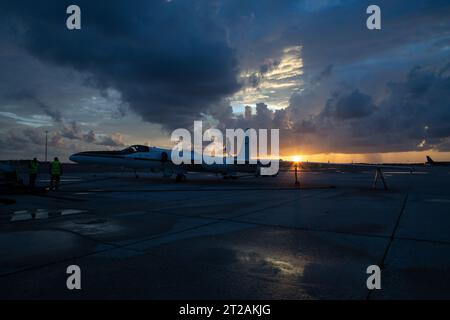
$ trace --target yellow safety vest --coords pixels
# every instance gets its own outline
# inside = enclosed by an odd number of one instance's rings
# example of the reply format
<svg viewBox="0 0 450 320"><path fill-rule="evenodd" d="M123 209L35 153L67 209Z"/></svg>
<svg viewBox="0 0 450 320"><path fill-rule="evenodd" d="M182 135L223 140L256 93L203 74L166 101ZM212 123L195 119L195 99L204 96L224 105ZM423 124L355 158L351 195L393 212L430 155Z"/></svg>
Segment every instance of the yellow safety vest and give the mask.
<svg viewBox="0 0 450 320"><path fill-rule="evenodd" d="M51 174L54 175L60 175L61 173L61 165L59 161L53 161L51 164Z"/></svg>
<svg viewBox="0 0 450 320"><path fill-rule="evenodd" d="M32 174L36 174L38 173L38 169L39 165L37 162L32 161L29 166L29 173Z"/></svg>

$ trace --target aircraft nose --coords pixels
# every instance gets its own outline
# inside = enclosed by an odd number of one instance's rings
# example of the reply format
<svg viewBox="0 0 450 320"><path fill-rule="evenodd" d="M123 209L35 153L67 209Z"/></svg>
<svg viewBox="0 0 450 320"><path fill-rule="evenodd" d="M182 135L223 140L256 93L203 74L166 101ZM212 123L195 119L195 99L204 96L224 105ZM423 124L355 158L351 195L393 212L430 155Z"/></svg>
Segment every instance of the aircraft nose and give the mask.
<svg viewBox="0 0 450 320"><path fill-rule="evenodd" d="M71 155L69 158L70 161L74 162L78 162L80 157L80 154L78 153Z"/></svg>

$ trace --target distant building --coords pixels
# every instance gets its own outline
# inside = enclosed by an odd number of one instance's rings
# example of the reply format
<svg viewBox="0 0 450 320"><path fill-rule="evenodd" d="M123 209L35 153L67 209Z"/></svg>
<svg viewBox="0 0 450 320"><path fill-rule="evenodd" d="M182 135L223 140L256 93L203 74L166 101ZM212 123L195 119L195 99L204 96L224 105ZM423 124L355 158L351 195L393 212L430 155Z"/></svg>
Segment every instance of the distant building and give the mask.
<svg viewBox="0 0 450 320"><path fill-rule="evenodd" d="M257 113L260 112L261 112L268 109L268 105L264 103L260 102L262 103L257 103L256 105L256 109Z"/></svg>
<svg viewBox="0 0 450 320"><path fill-rule="evenodd" d="M252 108L249 106L245 106L245 112L244 117L246 120L250 120L252 117Z"/></svg>

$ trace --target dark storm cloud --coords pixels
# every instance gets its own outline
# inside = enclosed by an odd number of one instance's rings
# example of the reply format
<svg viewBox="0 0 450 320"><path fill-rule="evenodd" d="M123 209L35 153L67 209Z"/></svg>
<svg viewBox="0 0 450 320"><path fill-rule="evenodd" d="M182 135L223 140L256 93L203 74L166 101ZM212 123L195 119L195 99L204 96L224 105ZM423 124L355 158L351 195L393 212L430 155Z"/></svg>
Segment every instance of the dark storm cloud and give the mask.
<svg viewBox="0 0 450 320"><path fill-rule="evenodd" d="M315 83L319 83L323 80L331 76L331 75L333 71L333 65L329 64L331 65L326 66L319 74L314 80L313 82Z"/></svg>
<svg viewBox="0 0 450 320"><path fill-rule="evenodd" d="M213 3L190 1L135 1L131 4L125 1L94 2L81 0L76 2L82 9L82 31L68 31L65 26L65 9L72 1L20 1L0 4L3 17L17 33L19 43L36 57L54 64L71 67L79 71L92 74L97 85L103 88L112 87L119 90L132 109L147 121L161 123L168 127L187 126L200 117L208 108L212 104L235 92L240 87L236 80L237 64L234 52L227 42L225 30L215 21Z"/></svg>
<svg viewBox="0 0 450 320"><path fill-rule="evenodd" d="M283 110L271 110L263 103L257 105L256 112L251 119L246 119L242 116L230 117L228 113L217 115L227 127L254 128L280 128L281 145L285 149L299 147L304 152L368 153L379 152L416 151L431 149L448 151L450 143L450 76L445 71L446 67L433 70L413 67L403 81L389 83L385 89L384 97L376 103L373 96L356 88L347 92L333 93L321 107L321 111L314 115L305 116L301 109L310 103L309 98L292 100L290 106Z"/></svg>
<svg viewBox="0 0 450 320"><path fill-rule="evenodd" d="M34 104L46 115L52 118L56 122L62 122L62 115L60 111L50 106L42 101L34 91L26 90L20 90L10 93L6 94L2 97L4 101L13 101L17 102L28 101Z"/></svg>
<svg viewBox="0 0 450 320"><path fill-rule="evenodd" d="M24 130L23 129L23 134L28 140L30 142L37 145L41 145L43 144L43 140L41 136L41 134L37 134L37 129L28 128ZM22 142L23 144L23 140L18 142Z"/></svg>
<svg viewBox="0 0 450 320"><path fill-rule="evenodd" d="M450 133L447 126L450 107L450 90L446 88L448 80L448 48L450 41L450 3L446 1L419 1L381 1L377 3L382 9L383 30L374 33L365 28L366 10L371 1L343 2L324 1L322 6L313 10L298 10L305 2L288 2L278 7L268 1L258 1L258 9L246 2L239 14L251 18L245 19L247 34L267 34L267 37L247 37L243 41L251 42L251 46L244 46L252 60L263 60L265 55L276 57L276 48L297 45L302 45L301 57L304 63L305 83L302 92L292 94L288 109L263 113L266 123L262 125L258 113L249 121L241 117L228 121L229 125L243 124L269 128L279 125L282 142L285 147L299 146L303 152L376 152L421 150L432 148L441 149ZM422 69L413 67L417 62L428 67ZM236 31L238 41L243 36ZM235 29L241 28L234 23Z"/></svg>
<svg viewBox="0 0 450 320"><path fill-rule="evenodd" d="M62 120L62 116L60 111L54 109L48 105L44 103L40 100L36 98L34 101L46 115L50 116L53 120L57 122L61 122Z"/></svg>
<svg viewBox="0 0 450 320"><path fill-rule="evenodd" d="M324 117L330 116L335 118L339 120L354 119L361 118L367 116L375 111L375 106L372 101L372 97L366 94L362 93L358 90L354 90L354 91L347 95L341 97L337 92L333 98L329 99L322 114Z"/></svg>
<svg viewBox="0 0 450 320"><path fill-rule="evenodd" d="M83 133L81 128L77 122L73 121L71 122L63 125L60 131L61 136L64 138L70 139L83 140L83 138L85 134Z"/></svg>
<svg viewBox="0 0 450 320"><path fill-rule="evenodd" d="M124 116L128 107L146 121L163 124L165 128L190 127L193 121L210 114L218 123L219 128L280 128L282 142L287 146L299 145L312 152L366 152L420 150L429 147L446 150L449 144L449 80L450 6L449 1L401 0L379 0L377 4L382 8L382 30L374 32L365 29L366 9L372 1L281 1L259 0L233 1L110 1L106 2L82 0L74 2L82 7L82 30L70 32L65 27L65 9L72 1L19 1L0 2L1 34L0 53L9 50L6 42L19 47L51 70L47 73L43 69L30 75L30 88L40 85L50 91L74 82L71 74L62 72L53 80L51 74L55 68L72 71L84 76L86 86L98 88L97 92L105 92L111 87L121 93L117 115ZM249 119L234 114L226 100L242 87L258 88L266 75L278 66L284 50L292 46L301 47L300 56L303 62L301 90L285 98L291 102L287 109L274 111L261 103L256 109L255 116ZM53 99L38 96L39 90L29 97L9 97L19 103L10 105L1 111L14 112L13 108L27 109L29 103L54 120L56 129L54 144L73 143L120 145L123 137L99 135L79 124L98 121L91 116L96 105L88 103L85 118L72 122L70 108L84 110L79 102L59 104L60 90ZM10 65L8 76L22 77L23 65L18 55L0 65ZM31 139L32 133L19 132L10 140ZM236 78L242 71L251 75L241 84ZM0 80L0 90L11 89ZM56 107L64 105L63 115ZM425 68L412 68L419 63Z"/></svg>
<svg viewBox="0 0 450 320"><path fill-rule="evenodd" d="M104 146L115 147L122 147L125 145L123 141L123 136L120 134L114 134L112 135L102 136L96 144Z"/></svg>
<svg viewBox="0 0 450 320"><path fill-rule="evenodd" d="M247 83L243 83L243 85L252 87L257 88L261 82L265 77L267 73L273 70L280 64L280 60L275 60L269 59L265 61L264 62L264 63L260 65L258 72L253 72L247 80Z"/></svg>
<svg viewBox="0 0 450 320"><path fill-rule="evenodd" d="M287 39L300 37L301 42L304 46L303 57L306 68L322 68L324 62L340 66L366 60L371 57L376 57L386 53L391 52L408 45L418 43L442 36L448 37L450 5L447 1L434 1L418 0L414 1L392 0L381 0L376 3L382 9L382 29L377 32L373 32L364 27L367 18L366 9L374 1L364 1L342 2L338 5L304 15L299 23L284 33ZM404 56L405 62L410 57Z"/></svg>
<svg viewBox="0 0 450 320"><path fill-rule="evenodd" d="M320 152L345 152L355 153L405 151L425 150L431 148L442 150L448 150L450 131L450 75L445 74L444 69L430 70L415 66L407 75L404 81L389 83L383 99L376 103L371 95L355 89L346 94L333 94L323 106L321 112L315 116L303 117L298 117L299 109L303 108L303 104L308 104L308 100L299 100L302 104L292 104L282 112L278 111L268 113L264 110L262 118L269 122L265 124L252 120L252 124L260 126L271 126L277 117L282 116L278 121L285 144L295 140L296 145L301 145L307 150L314 150Z"/></svg>
<svg viewBox="0 0 450 320"><path fill-rule="evenodd" d="M119 133L107 134L97 134L92 130L83 130L78 123L73 122L68 124L62 124L58 129L54 129L49 132L48 139L48 146L52 149L52 154L60 156L64 160L70 155L78 151L102 148L120 148L124 147L123 135ZM0 137L0 144L2 151L2 155L13 155L15 158L20 157L35 156L41 154L44 149L45 139L45 128L33 128L21 126L2 133Z"/></svg>
<svg viewBox="0 0 450 320"><path fill-rule="evenodd" d="M429 1L425 0L379 0L376 4L380 6L382 11L382 29L375 32L366 29L366 8L374 2L369 0L349 1L289 1L249 0L244 2L240 1L222 1L222 15L230 29L230 37L236 45L245 66L252 66L256 70L266 58L276 59L280 54L280 49L295 45L301 45L305 74L316 74L326 66L333 65L333 69L341 69L345 66L358 64L357 76L364 74L363 69L373 67L385 72L386 67L397 69L401 66L389 64L391 60L401 58L403 64L415 59L426 59L440 53L443 48L448 47L450 39L449 29L450 3L446 0ZM421 50L425 44L429 45L426 50Z"/></svg>
<svg viewBox="0 0 450 320"><path fill-rule="evenodd" d="M7 155L13 155L13 159L32 157L43 153L45 142L45 133L43 130L35 128L25 128L21 127L20 129L16 128L3 133L0 137L0 145L2 149L2 154ZM51 148L60 148L65 146L59 134L54 134L48 138L48 146Z"/></svg>
<svg viewBox="0 0 450 320"><path fill-rule="evenodd" d="M123 137L121 134L117 133L110 135L103 134L99 135L95 134L94 130L84 130L76 121L72 121L69 123L64 123L61 127L56 133L62 138L72 140L78 140L87 143L105 146L118 147L124 146Z"/></svg>

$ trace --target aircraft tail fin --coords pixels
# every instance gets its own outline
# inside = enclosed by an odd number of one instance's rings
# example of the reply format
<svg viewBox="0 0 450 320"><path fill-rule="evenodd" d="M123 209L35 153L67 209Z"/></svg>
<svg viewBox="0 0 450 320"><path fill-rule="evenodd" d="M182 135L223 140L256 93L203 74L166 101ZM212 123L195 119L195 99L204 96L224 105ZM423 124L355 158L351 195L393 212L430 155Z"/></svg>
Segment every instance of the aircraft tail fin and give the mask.
<svg viewBox="0 0 450 320"><path fill-rule="evenodd" d="M250 138L246 133L244 142L245 158L245 163L249 163L250 159Z"/></svg>
<svg viewBox="0 0 450 320"><path fill-rule="evenodd" d="M226 139L226 142L223 149L223 155L226 157L232 156L231 155L230 151L231 147L231 142L228 136Z"/></svg>
<svg viewBox="0 0 450 320"><path fill-rule="evenodd" d="M429 164L433 163L434 163L434 162L430 156L426 156L427 162L427 163L431 163Z"/></svg>
<svg viewBox="0 0 450 320"><path fill-rule="evenodd" d="M239 152L238 155L241 161L245 161L245 163L249 163L251 158L250 141L252 134L252 132L248 129L247 128L244 132L244 140Z"/></svg>

